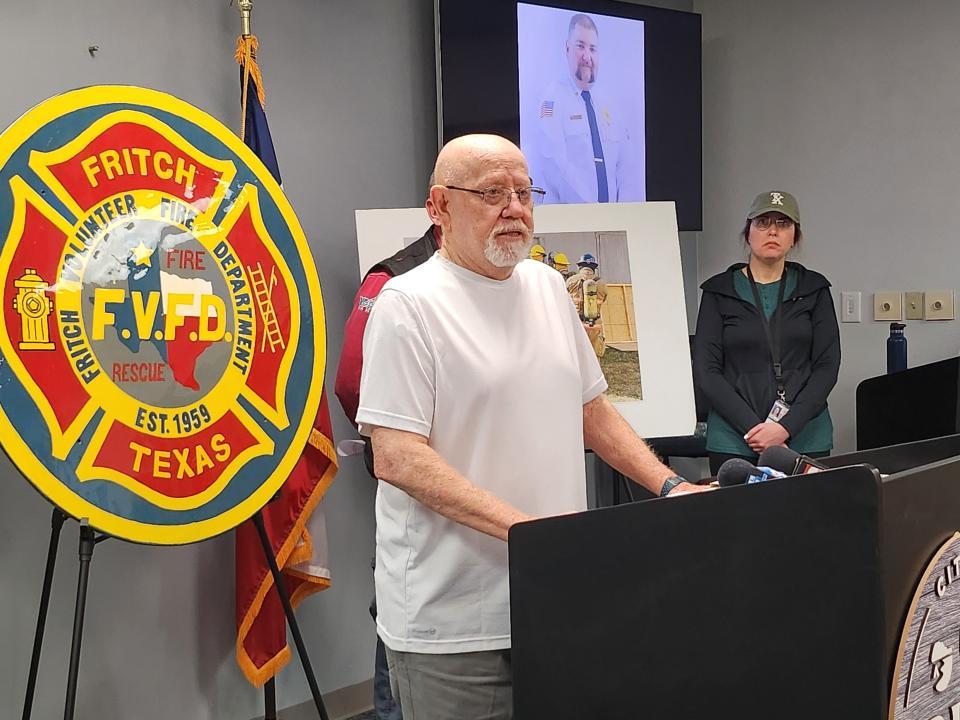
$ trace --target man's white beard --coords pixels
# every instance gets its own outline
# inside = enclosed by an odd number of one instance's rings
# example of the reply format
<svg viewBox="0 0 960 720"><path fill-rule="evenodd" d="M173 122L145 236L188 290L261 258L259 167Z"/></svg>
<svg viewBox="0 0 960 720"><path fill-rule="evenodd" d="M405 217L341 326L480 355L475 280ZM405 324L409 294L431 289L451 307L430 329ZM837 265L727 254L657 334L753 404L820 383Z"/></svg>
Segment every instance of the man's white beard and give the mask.
<svg viewBox="0 0 960 720"><path fill-rule="evenodd" d="M532 232L522 242L497 244L495 233L488 237L484 246L484 257L494 266L500 268L507 268L516 266L519 262L528 257L533 241Z"/></svg>

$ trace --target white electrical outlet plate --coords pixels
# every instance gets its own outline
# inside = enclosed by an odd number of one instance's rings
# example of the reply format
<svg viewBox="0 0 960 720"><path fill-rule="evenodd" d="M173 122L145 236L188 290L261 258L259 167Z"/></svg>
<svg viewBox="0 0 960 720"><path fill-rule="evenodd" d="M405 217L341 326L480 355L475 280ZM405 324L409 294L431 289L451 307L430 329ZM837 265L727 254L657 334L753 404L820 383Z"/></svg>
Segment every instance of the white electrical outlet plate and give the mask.
<svg viewBox="0 0 960 720"><path fill-rule="evenodd" d="M861 322L861 293L858 291L843 291L841 294L841 322Z"/></svg>
<svg viewBox="0 0 960 720"><path fill-rule="evenodd" d="M874 320L879 321L898 321L903 319L902 312L902 293L898 292L878 292L874 294Z"/></svg>

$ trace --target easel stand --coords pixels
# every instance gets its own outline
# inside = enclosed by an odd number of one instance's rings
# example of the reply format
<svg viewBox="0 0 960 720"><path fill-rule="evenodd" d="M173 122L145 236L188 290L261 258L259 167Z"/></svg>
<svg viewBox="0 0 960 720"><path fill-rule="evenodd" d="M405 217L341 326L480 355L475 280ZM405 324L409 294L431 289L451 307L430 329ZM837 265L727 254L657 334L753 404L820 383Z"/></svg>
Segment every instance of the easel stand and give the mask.
<svg viewBox="0 0 960 720"><path fill-rule="evenodd" d="M79 571L66 694L64 716L65 720L72 720L74 715L86 596L89 574L89 569L95 545L110 536L98 535L84 520L80 525L79 556ZM30 667L28 678L25 702L22 718L27 720L31 717L33 701L46 621L59 542L60 533L67 516L58 508L54 508L51 523L51 537L49 545Z"/></svg>
<svg viewBox="0 0 960 720"><path fill-rule="evenodd" d="M64 720L73 720L75 708L85 608L90 566L95 546L111 536L97 533L85 520L80 522L79 545L79 569L64 713ZM22 720L30 720L31 716L48 609L61 531L68 516L58 508L54 508L51 523L51 534L44 576L23 711ZM259 510L253 518L267 560L320 718L329 720L284 582L275 561ZM275 683L271 680L265 685L265 720L276 720Z"/></svg>
<svg viewBox="0 0 960 720"><path fill-rule="evenodd" d="M30 720L33 700L45 626L60 534L67 516L54 506L51 524L51 534L44 576L30 667L28 677L25 702L22 716L23 720Z"/></svg>
<svg viewBox="0 0 960 720"><path fill-rule="evenodd" d="M315 676L299 628L286 587L285 582L276 563L263 521L262 515L259 510L252 518L260 538L262 547L273 577L295 645L319 715L322 720L329 720ZM266 711L265 720L275 720L275 686L272 679L264 686ZM274 715L272 719L269 714L271 702Z"/></svg>

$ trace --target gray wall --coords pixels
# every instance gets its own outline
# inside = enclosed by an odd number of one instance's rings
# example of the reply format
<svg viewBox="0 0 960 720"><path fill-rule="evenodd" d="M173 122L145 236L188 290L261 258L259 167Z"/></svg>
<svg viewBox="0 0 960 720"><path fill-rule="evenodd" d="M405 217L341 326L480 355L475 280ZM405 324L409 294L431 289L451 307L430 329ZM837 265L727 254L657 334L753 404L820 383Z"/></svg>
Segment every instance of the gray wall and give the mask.
<svg viewBox="0 0 960 720"><path fill-rule="evenodd" d="M914 3L850 0L846 2L778 0L703 0L694 6L703 15L704 119L704 231L699 245L700 281L744 256L736 237L752 197L763 189L786 188L799 197L806 241L798 260L828 275L838 300L841 289L863 291L864 322L841 325L843 359L839 382L830 399L839 451L852 449L855 443L855 387L860 380L885 372L886 323L872 322L872 293L877 290L957 289L960 247L955 240L953 196L959 180L960 134L956 131L960 100L955 77L960 58L954 30L960 25L960 5L950 0L926 0ZM960 346L957 322L908 321L909 364L916 365L956 355Z"/></svg>
<svg viewBox="0 0 960 720"><path fill-rule="evenodd" d="M260 37L269 116L287 192L310 239L318 263L328 321L328 385L331 390L345 320L357 285L354 207L405 207L420 204L436 144L432 2L428 0L324 1L274 0L256 3L254 30ZM181 717L199 720L253 717L261 708L261 694L246 683L234 661L234 581L232 536L189 547L169 549L144 548L113 541L98 545L93 562L77 716L147 720ZM4 54L10 71L5 76L0 128L46 97L79 86L104 83L136 84L168 91L210 112L232 128L239 128L238 73L232 57L240 20L226 0L98 0L82 4L57 0L2 3ZM306 601L299 614L322 690L330 691L371 677L374 635L366 607L372 593L373 485L358 462L346 461L326 498L334 587ZM49 528L49 505L2 458L0 494L0 715L10 718L20 713ZM62 710L77 564L76 525L67 525L63 536L34 717L57 717ZM279 677L280 705L299 703L309 695L296 660ZM349 437L352 432L332 397L335 438ZM95 59L86 54L88 44L101 46Z"/></svg>

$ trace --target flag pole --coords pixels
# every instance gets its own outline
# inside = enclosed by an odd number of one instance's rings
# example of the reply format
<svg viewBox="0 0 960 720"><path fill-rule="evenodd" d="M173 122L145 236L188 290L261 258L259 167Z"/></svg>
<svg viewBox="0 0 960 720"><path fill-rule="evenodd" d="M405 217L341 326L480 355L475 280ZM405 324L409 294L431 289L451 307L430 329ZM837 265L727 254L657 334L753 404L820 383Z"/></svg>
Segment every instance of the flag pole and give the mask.
<svg viewBox="0 0 960 720"><path fill-rule="evenodd" d="M275 677L271 677L264 683L264 720L277 720ZM252 35L251 28L252 20L253 0L238 0L237 4L241 19L241 37L246 38ZM243 112L245 121L245 106Z"/></svg>
<svg viewBox="0 0 960 720"><path fill-rule="evenodd" d="M281 602L289 629L294 641L320 720L329 720L325 707L294 612L285 581L274 557L272 546L264 524L262 511L258 510L252 519L257 531L266 561L274 580L274 586ZM263 82L254 60L258 42L251 32L253 0L236 0L241 18L241 37L238 42L237 59L243 59L244 75L241 101L242 105L241 138L245 140L247 112L247 94L250 78L254 80L257 92L254 102L263 102ZM270 677L264 685L265 720L277 719L275 677Z"/></svg>
<svg viewBox="0 0 960 720"><path fill-rule="evenodd" d="M264 720L277 720L275 678L271 677L264 685L264 705L265 713ZM241 37L246 38L252 34L251 29L252 20L253 0L238 0L237 4L241 19Z"/></svg>

